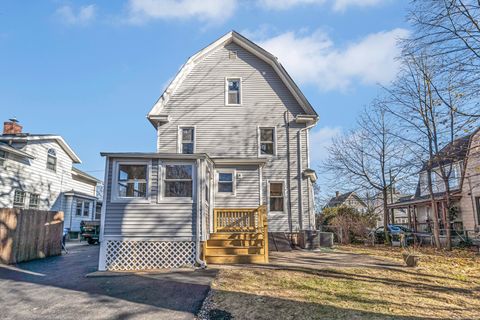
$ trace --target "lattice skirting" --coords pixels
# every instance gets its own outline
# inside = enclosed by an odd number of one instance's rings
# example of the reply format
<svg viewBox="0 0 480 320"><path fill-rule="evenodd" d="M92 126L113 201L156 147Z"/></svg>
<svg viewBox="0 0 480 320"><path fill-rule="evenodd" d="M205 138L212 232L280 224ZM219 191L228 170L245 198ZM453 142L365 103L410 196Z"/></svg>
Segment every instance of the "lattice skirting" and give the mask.
<svg viewBox="0 0 480 320"><path fill-rule="evenodd" d="M144 241L122 240L107 240L105 250L106 270L148 270L166 268L193 267L195 263L195 242L191 241Z"/></svg>

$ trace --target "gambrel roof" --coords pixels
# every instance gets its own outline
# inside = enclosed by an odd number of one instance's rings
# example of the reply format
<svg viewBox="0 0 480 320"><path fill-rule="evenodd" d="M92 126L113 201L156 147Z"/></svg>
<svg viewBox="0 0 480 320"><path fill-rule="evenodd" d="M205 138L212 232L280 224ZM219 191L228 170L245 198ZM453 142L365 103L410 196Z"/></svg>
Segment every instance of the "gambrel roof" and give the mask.
<svg viewBox="0 0 480 320"><path fill-rule="evenodd" d="M155 126L155 121L167 120L168 116L161 113L163 108L166 104L170 97L181 84L193 69L195 65L210 53L219 48L233 42L254 55L271 65L282 81L299 104L305 112L305 114L312 117L312 120L316 120L318 116L316 112L293 80L275 56L254 43L235 31L231 31L197 53L188 59L188 60L181 68L174 79L169 85L150 111L147 117Z"/></svg>

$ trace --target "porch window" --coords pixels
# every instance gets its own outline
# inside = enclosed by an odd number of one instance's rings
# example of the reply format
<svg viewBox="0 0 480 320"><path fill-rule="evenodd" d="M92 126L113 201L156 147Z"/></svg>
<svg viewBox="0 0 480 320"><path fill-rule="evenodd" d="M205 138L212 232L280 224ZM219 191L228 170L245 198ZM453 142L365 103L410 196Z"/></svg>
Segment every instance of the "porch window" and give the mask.
<svg viewBox="0 0 480 320"><path fill-rule="evenodd" d="M275 128L260 128L259 131L259 141L260 149L259 151L260 155L274 155L276 150L275 149Z"/></svg>
<svg viewBox="0 0 480 320"><path fill-rule="evenodd" d="M270 185L269 195L270 199L269 198L270 211L274 211L283 212L284 210L284 192L283 183L281 182L271 182Z"/></svg>
<svg viewBox="0 0 480 320"><path fill-rule="evenodd" d="M76 200L76 206L75 215L78 216L89 217L90 209L90 201L82 200Z"/></svg>
<svg viewBox="0 0 480 320"><path fill-rule="evenodd" d="M165 197L191 198L193 193L193 166L184 164L167 164L165 167Z"/></svg>
<svg viewBox="0 0 480 320"><path fill-rule="evenodd" d="M83 215L84 217L88 217L90 212L90 202L88 201L84 201L83 204Z"/></svg>
<svg viewBox="0 0 480 320"><path fill-rule="evenodd" d="M218 192L221 193L234 193L234 172L218 172Z"/></svg>
<svg viewBox="0 0 480 320"><path fill-rule="evenodd" d="M193 154L194 152L194 138L195 131L193 127L184 127L180 128L180 141L181 153L186 154Z"/></svg>
<svg viewBox="0 0 480 320"><path fill-rule="evenodd" d="M227 81L227 93L226 95L227 105L240 105L241 103L241 79L239 78L228 78Z"/></svg>
<svg viewBox="0 0 480 320"><path fill-rule="evenodd" d="M47 152L47 169L56 172L57 164L57 158L56 151L53 149L49 149Z"/></svg>
<svg viewBox="0 0 480 320"><path fill-rule="evenodd" d="M118 172L118 196L125 198L146 198L147 194L147 165L120 164Z"/></svg>
<svg viewBox="0 0 480 320"><path fill-rule="evenodd" d="M14 192L14 197L13 206L16 207L20 208L24 208L25 204L26 192L18 189L17 188Z"/></svg>
<svg viewBox="0 0 480 320"><path fill-rule="evenodd" d="M39 206L39 194L35 194L31 193L29 199L29 208L32 209L37 209Z"/></svg>

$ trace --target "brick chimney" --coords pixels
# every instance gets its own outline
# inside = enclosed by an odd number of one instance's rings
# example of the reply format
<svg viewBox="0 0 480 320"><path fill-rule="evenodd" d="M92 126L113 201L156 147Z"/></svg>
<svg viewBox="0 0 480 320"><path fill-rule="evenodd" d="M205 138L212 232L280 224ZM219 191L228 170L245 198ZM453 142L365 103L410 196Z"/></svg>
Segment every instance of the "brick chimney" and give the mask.
<svg viewBox="0 0 480 320"><path fill-rule="evenodd" d="M22 133L22 127L19 123L17 119L13 118L14 119L9 119L9 121L4 122L3 133L4 134L9 134L13 135L14 134L18 134Z"/></svg>

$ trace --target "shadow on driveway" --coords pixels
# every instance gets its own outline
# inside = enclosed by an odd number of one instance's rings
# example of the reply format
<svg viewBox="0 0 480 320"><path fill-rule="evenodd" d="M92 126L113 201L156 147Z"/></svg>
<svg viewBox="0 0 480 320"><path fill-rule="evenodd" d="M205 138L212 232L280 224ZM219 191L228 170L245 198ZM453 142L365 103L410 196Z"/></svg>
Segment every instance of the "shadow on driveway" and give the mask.
<svg viewBox="0 0 480 320"><path fill-rule="evenodd" d="M2 301L2 319L192 319L198 311L210 288L210 284L217 272L215 269L140 274L132 274L114 277L84 277L89 273L96 271L98 259L99 246L85 246L72 247L69 254L20 264L16 266L0 266L0 301Z"/></svg>

